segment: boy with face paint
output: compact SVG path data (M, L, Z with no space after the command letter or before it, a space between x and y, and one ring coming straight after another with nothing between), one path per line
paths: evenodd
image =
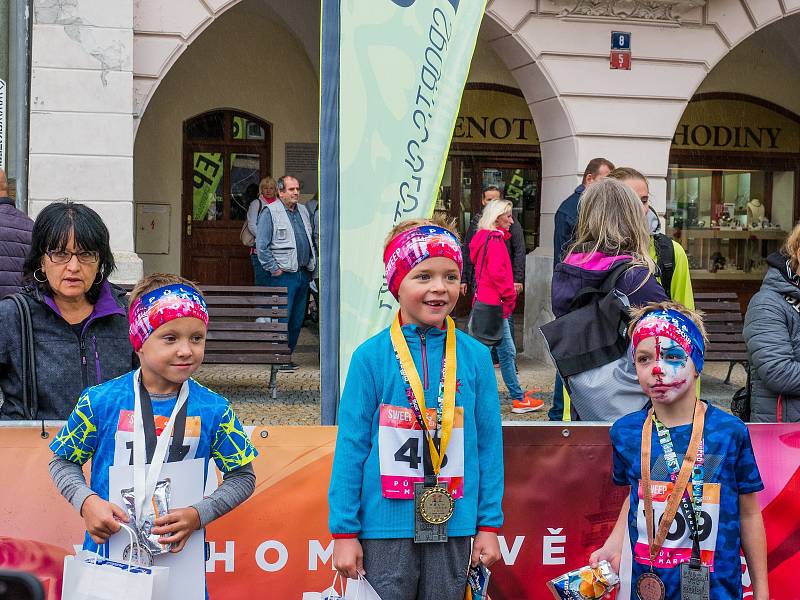
M411 219L397 225L388 235L383 254L388 288L400 304L392 325L360 345L353 354L339 408L337 438L329 491L329 527L334 539L333 564L341 575L354 579L362 574L383 600L463 600L469 564L489 566L501 557L497 532L502 523L503 470L501 418L497 386L488 348L470 336L456 329L450 315L459 296L462 264L461 247L448 222Z
M652 303L633 312L630 329L633 355L639 381L650 402L644 409L618 419L611 428L614 483L631 488L612 533L603 546L589 556L592 566L606 559L618 570L627 526L632 556L631 575L631 598L641 600L691 600L698 598L725 600L742 597L740 547L745 553L755 600L768 600L765 532L756 493L764 488L752 450L748 429L740 420L697 398L696 383L703 366L705 335L700 316L676 303Z

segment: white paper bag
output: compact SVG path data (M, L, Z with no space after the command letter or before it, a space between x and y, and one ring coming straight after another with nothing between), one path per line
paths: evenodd
M344 596L344 600L381 600L381 599L375 590L363 576L359 574L358 579L347 579L346 584L346 590Z
M154 564L160 567L168 567L170 571L170 597L185 600L205 600L205 546L204 529L194 531L181 552L158 555L154 557ZM204 479L204 461L200 459L192 459L179 462L165 463L161 472L161 477L169 477L172 481L172 491L171 506L176 508L190 506L203 499ZM131 466L117 466L109 467L109 500L122 506L121 489L131 486L133 473ZM109 557L121 562L124 549L128 542L124 535L113 535L109 541Z
M321 592L304 592L301 600L341 600L344 596L344 582L338 572L334 576L332 585L328 588ZM342 591L341 593L336 590L337 580L339 583L339 587Z
M119 600L123 591L125 600L169 600L168 581L170 569L163 567L141 567L127 563L112 561L88 551L81 551L75 556L66 556L64 562L64 570L62 586L62 600ZM133 532L127 527L132 545L134 539Z

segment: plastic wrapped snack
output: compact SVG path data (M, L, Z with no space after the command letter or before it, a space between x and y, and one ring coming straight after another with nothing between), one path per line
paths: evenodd
M615 586L619 583L619 578L607 561L602 561L594 568L587 566L577 569L549 581L547 585L556 600L600 600Z
M169 552L172 546L171 544L162 544L158 542L160 536L151 533L155 520L169 512L171 485L171 480L168 478L157 482L152 500L143 519L137 520L135 512L135 501L133 488L121 490L122 498L131 523L135 528L140 538L140 542L149 553L154 556Z

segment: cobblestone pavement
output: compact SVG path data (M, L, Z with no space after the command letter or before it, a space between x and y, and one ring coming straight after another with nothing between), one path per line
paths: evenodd
M318 425L320 421L320 375L318 354L311 351L295 353L294 360L300 367L295 373L278 373L278 397L275 401L268 396L269 367L256 365L203 365L194 376L197 380L212 389L226 396L232 403L240 419L246 424L271 425ZM524 390L539 388L546 405L540 411L519 415L510 412L511 406L499 370L496 369L503 419L509 421L547 421L547 410L551 404L555 372L552 366L520 357L518 362L520 382ZM730 385L723 382L728 367L727 363L707 363L702 378L701 396L725 410L729 410L730 398L737 389L745 385L745 373L743 368L737 365L734 369ZM315 331L304 328L299 341L299 348L311 350L318 347L318 337Z

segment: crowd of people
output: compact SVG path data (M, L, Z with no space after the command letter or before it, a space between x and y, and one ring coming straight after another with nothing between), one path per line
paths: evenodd
M67 421L52 443L51 475L57 487L87 522L86 548L98 549L127 522L139 528L147 518L152 553L181 551L192 533L239 505L253 492L255 450L226 399L190 379L202 362L209 314L198 286L176 275L149 274L128 294L108 281L115 268L107 227L93 209L71 201L47 205L32 222L13 206L0 175L0 284L9 295L0 301L0 420L55 419ZM391 326L363 343L353 354L339 408L337 440L329 494L329 527L334 540L333 565L343 576L366 579L382 598L463 599L469 568L488 567L501 557L497 534L503 522L503 456L500 402L491 354L494 350L514 413L543 409L543 399L521 389L515 365L512 313L523 287L524 244L511 207L498 188L489 188L463 242L450 223L422 218L398 223L387 236L383 254L388 288L400 305ZM688 264L683 248L660 232L660 221L651 209L648 180L634 169L596 158L588 165L581 184L556 214L552 303L556 322L581 310L622 306L627 329L611 328L625 345L612 361L592 365L595 389L572 384L581 368L559 369L551 418L587 419L600 404L612 425L614 482L630 490L608 541L588 558L594 566L604 559L618 570L627 532L633 558L633 584L642 597L678 598L686 569L698 570L715 599L738 597L741 586L739 547L744 550L756 600L768 599L764 528L755 494L763 488L746 427L740 420L698 398L706 338L701 316L694 311ZM746 315L744 334L749 349L752 421L800 421L800 225L768 260L769 270ZM296 177L264 178L247 212L255 284L286 287L289 293L289 347L295 349L317 265L317 210L299 203L300 187ZM212 495L160 516L142 512L142 489L134 485L137 514L111 502L108 474L113 465L194 460L215 461L225 478ZM711 552L713 569L698 547L706 485L719 496L719 532ZM151 426L155 416L169 433L192 422L202 423L193 452L174 442L168 450ZM670 522L679 512L687 525L669 547L688 549L680 561L658 559ZM460 295L472 295L471 335L457 329L450 315ZM654 526L651 482L674 490L660 502L666 516ZM81 467L92 459L91 486L87 485ZM133 428L120 435L123 412ZM588 290L599 300L576 303ZM410 422L419 437L408 438Z

